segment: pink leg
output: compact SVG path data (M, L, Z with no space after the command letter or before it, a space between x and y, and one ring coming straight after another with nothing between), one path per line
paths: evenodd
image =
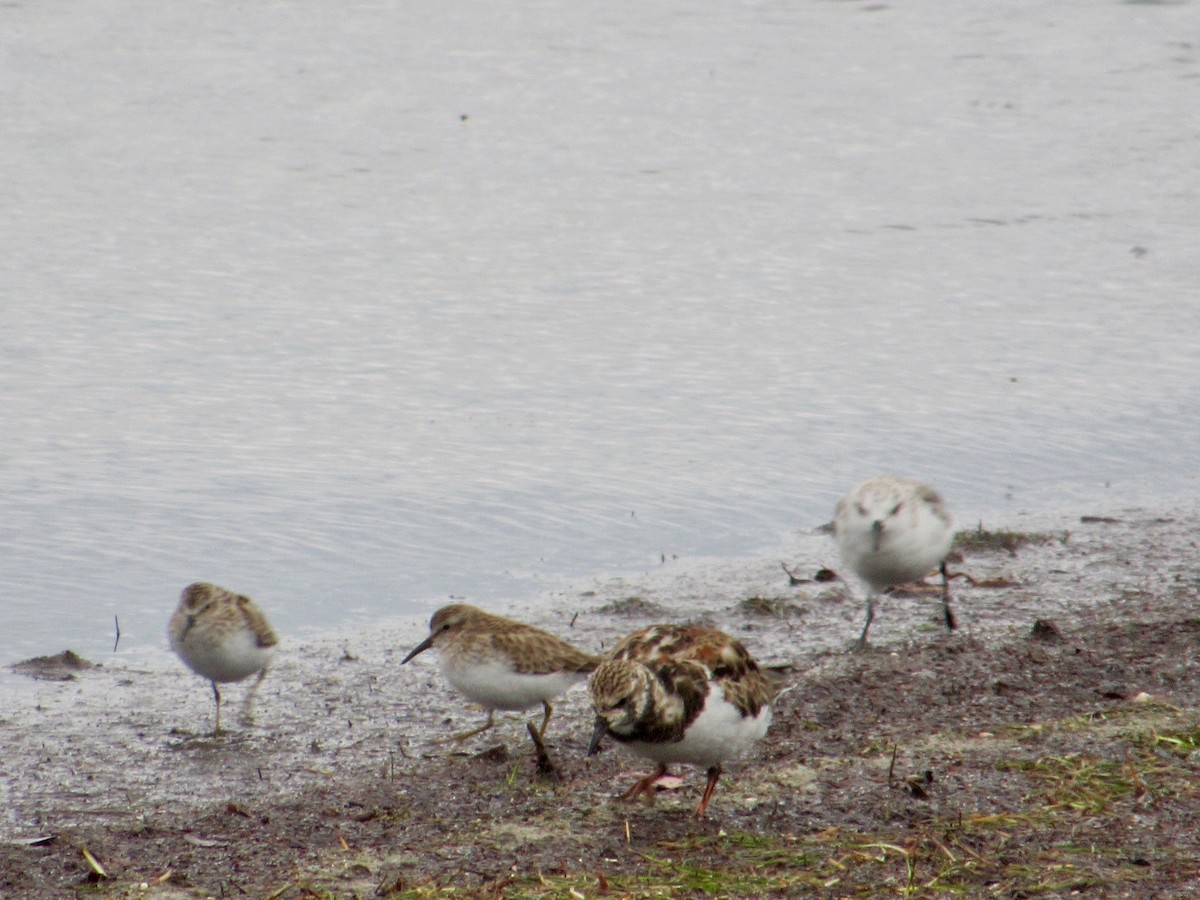
M624 794L619 799L623 801L630 801L635 799L640 795L645 795L648 803L653 803L655 794L654 783L657 779L666 774L668 770L667 764L660 764L653 773L639 780Z

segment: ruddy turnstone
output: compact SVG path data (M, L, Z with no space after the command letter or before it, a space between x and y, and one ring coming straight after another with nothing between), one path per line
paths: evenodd
M257 672L258 676L247 694L243 709L248 712L254 693L265 676L277 639L261 610L251 599L209 583L197 582L183 589L178 607L169 622L168 633L171 648L189 668L211 682L216 705L214 737L220 734L221 697L217 684L240 681Z
M771 719L772 686L742 644L719 630L699 625L654 625L635 632L620 641L591 677L590 689L597 717L588 755L594 754L607 733L634 753L657 762L657 770L636 782L620 799L631 800L642 794L653 800L654 783L667 773L669 763L687 763L707 769L708 782L694 815L703 817L722 771L722 762L742 753L765 735Z
M541 703L545 712L539 729L529 728L541 755L540 740L544 734L553 709L550 701L587 677L598 665L600 658L580 651L552 634L535 627L487 612L467 604L452 604L435 611L430 623L430 634L402 660L402 665L431 647L438 649L442 673L458 691L487 709L487 718L483 726L452 736L452 740L461 741L493 728L495 710L523 711Z
M943 614L947 628L953 630L957 625L951 606L945 562L954 537L952 520L938 492L918 481L881 476L859 484L838 502L835 513L835 535L841 557L867 585L866 620L856 648L861 650L866 644L868 631L875 615L876 597L896 585L920 579L933 568L941 567Z

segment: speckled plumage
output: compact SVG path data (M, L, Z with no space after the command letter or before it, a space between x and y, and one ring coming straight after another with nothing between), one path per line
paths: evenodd
M917 481L883 476L860 483L838 502L835 512L835 535L841 558L867 585L866 622L856 647L865 647L869 627L874 617L877 595L897 585L922 578L931 570L940 566L943 577L943 616L949 630L956 627L950 601L944 562L952 544L954 535L953 522L939 494L927 485Z
M537 737L543 736L553 709L550 701L587 677L598 665L600 658L580 651L554 635L533 626L487 612L467 604L451 604L438 610L431 619L429 636L412 650L401 663L406 663L430 647L438 649L441 671L458 691L488 710L488 718L482 727L454 736L458 741L492 728L495 710L525 710L542 703L544 715Z
M635 632L620 641L592 676L589 686L597 716L589 755L595 752L606 733L634 753L659 763L656 771L634 784L622 799L632 799L640 795L653 798L654 782L667 772L669 763L686 763L706 768L709 779L695 816L703 817L722 770L721 763L746 751L767 732L771 716L772 687L744 646L719 630L699 625L654 625Z
M219 735L221 698L217 684L240 681L258 672L258 676L246 699L247 712L255 690L266 674L277 638L262 612L250 598L209 583L200 582L189 585L182 591L179 604L168 624L168 635L171 648L189 668L211 682L216 704L214 736Z

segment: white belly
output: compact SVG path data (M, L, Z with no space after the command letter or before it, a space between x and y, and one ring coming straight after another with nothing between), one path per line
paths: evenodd
M765 705L756 717L742 716L739 710L724 699L716 689L708 698L704 709L687 730L681 741L664 743L630 742L623 745L639 755L661 763L685 763L708 768L741 755L765 735L771 720L771 708Z
M889 523L879 541L867 522L861 520L847 523L838 530L837 541L841 556L870 587L876 593L891 586L919 579L938 566L948 553L953 540L953 529L948 523L928 514Z
M586 679L587 675L576 673L529 674L515 673L499 663L479 663L462 666L446 665L443 657L442 672L456 689L471 700L489 709L518 711L525 710L551 700Z
M217 682L233 682L242 680L259 671L270 663L273 648L258 647L255 636L249 629L225 636L218 642L185 639L182 643L172 642L172 648L189 667L199 675Z

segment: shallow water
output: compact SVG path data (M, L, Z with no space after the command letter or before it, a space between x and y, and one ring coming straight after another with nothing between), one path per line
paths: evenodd
M282 633L297 636L421 612L455 594L500 608L577 579L656 566L661 558L748 555L827 519L839 493L878 470L923 476L941 488L961 522L1010 519L1023 510L1082 512L1195 498L1200 373L1194 96L1200 81L1196 5L959 3L794 3L520 4L180 7L107 0L76 10L23 2L0 9L6 113L0 144L10 215L0 220L0 422L0 661L71 648L93 658L110 653L117 616L127 652L162 646L166 618L184 584L206 578L255 596Z

